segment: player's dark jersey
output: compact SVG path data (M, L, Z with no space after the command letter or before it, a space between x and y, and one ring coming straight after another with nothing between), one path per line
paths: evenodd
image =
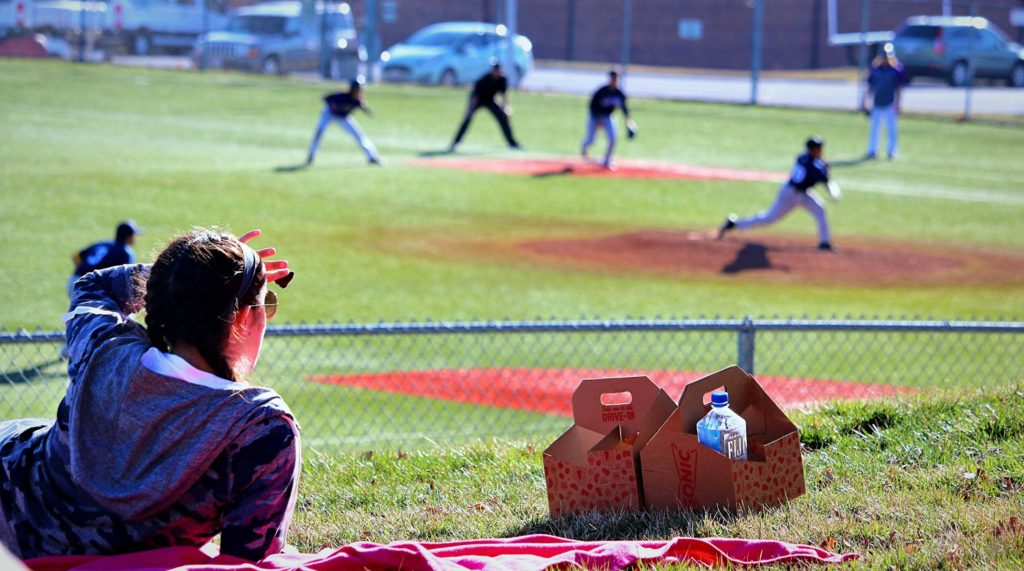
M489 73L479 79L474 85L472 96L475 96L480 104L484 104L493 101L498 93L506 94L507 88L507 79L503 76L494 77Z
M814 158L808 153L804 153L798 157L791 172L789 181L789 185L802 192L806 192L810 188L816 184L821 183L826 183L829 181L828 172L828 166L826 162L820 158Z
M92 271L125 264L130 264L135 262L134 252L129 244L113 241L95 243L78 253L79 262L73 274L80 277Z
M612 88L607 84L596 91L593 95L590 102L590 114L597 116L608 116L612 114L616 107L621 107L625 115L629 114L626 102L626 97L624 93L617 88Z
M895 100L897 91L905 82L905 77L901 68L888 65L881 65L876 67L872 68L868 78L868 83L874 95L873 102L876 108L886 107L893 104Z
M323 99L325 103L330 109L332 114L339 117L345 117L351 113L355 108L364 108L363 103L353 97L349 93L341 92L337 92L324 97Z

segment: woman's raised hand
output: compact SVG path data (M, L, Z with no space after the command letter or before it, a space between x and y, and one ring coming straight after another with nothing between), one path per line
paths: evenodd
M276 249L271 247L254 250L264 263L268 283L275 282L281 287L286 287L294 275L294 272L290 270L286 260L270 260L268 259L276 254ZM243 234L239 237L239 241L243 243L248 243L249 241L261 236L262 232L260 229L253 229Z

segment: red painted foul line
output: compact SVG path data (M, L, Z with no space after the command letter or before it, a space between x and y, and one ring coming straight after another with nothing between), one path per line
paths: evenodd
M316 375L309 378L315 382L472 404L529 411L564 416L572 416L571 396L581 379L591 378L646 375L675 399L680 396L686 384L703 377L705 373L686 371L642 371L552 368L476 368L472 369L440 369L340 375ZM773 400L783 408L829 401L874 399L909 392L907 389L885 385L776 376L758 376L757 380Z
M560 159L434 158L430 159L417 159L410 162L414 166L490 173L527 175L540 177L565 175L589 177L670 180L728 180L751 181L782 181L786 176L781 173L734 168L702 166L639 160L627 160L617 161L615 170L607 169L597 163L576 159Z

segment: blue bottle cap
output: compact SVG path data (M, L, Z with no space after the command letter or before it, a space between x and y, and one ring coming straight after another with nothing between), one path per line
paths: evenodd
M711 397L711 404L718 407L727 406L729 402L728 393L724 391L713 391Z

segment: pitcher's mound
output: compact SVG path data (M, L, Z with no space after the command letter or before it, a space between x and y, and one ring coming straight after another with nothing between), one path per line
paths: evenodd
M650 230L638 231L599 236L533 240L519 243L517 249L537 261L609 270L648 273L694 274L730 276L747 276L757 280L855 284L909 284L1024 283L1024 257L969 248L938 248L925 245L859 241L836 239L834 251L819 251L814 236L799 238L732 234L718 241L713 232Z

